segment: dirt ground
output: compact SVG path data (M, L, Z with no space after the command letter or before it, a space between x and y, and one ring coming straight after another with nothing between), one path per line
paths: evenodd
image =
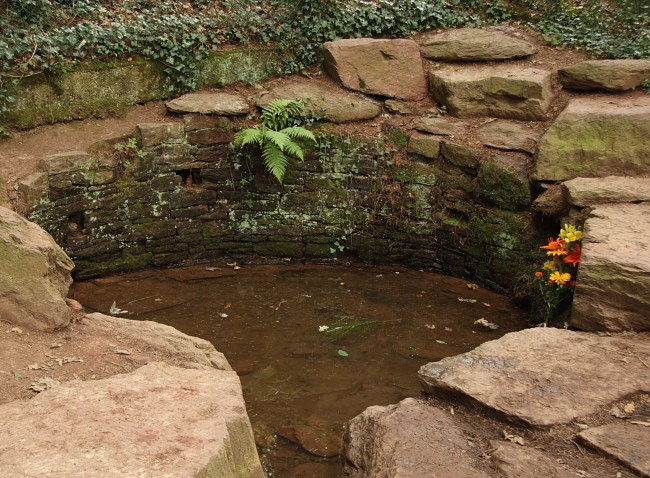
M132 371L150 360L162 360L173 364L178 358L164 355L145 346L135 337L122 335L118 329L98 334L89 324L83 313L78 312L76 321L66 329L50 333L20 329L0 319L0 405L16 399L28 399L55 381L94 380ZM23 178L36 171L38 162L42 157L58 152L84 150L101 141L131 134L139 123L181 121L181 117L168 114L162 101L131 107L123 117L86 120L40 127L29 131L13 132L13 139L0 140L0 204L7 203L17 179ZM546 451L560 463L566 463L572 470L583 470L577 476L600 478L624 478L635 476L613 461L600 457L574 441L577 425L560 426L547 431L522 428L489 418L484 412L469 404L461 404L433 398L431 402L445 409L455 408L456 415L463 417L467 432L477 437L487 450L489 440L502 438L504 432L522 437L527 445ZM535 41L540 51L533 57L508 63L514 65L555 70L588 58L583 52L553 48L541 44L532 33L505 26L493 28ZM561 91L555 74L554 87L558 94L547 121L526 123L535 130L543 132L575 93ZM378 119L345 127L346 131L377 134L380 130L382 121ZM585 418L584 423L599 424L617 420L604 409L598 415ZM224 90L237 90L246 95L259 94L262 90L246 85L234 85ZM646 395L629 398L638 404L637 409L650 411L650 398ZM260 85L267 89L280 81L303 80L303 75L271 79ZM407 127L412 118L392 116L392 120ZM311 73L315 81L330 82L315 68ZM480 145L472 133L462 141L475 147ZM477 126L485 119L466 119L470 125ZM486 471L489 456L476 457L478 461L484 461ZM421 106L435 108L433 103L425 101ZM3 200L2 183L7 192Z

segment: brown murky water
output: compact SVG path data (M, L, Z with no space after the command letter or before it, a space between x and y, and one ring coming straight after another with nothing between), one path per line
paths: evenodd
M395 267L282 265L276 266L241 266L223 264L151 271L76 283L70 295L89 308L108 313L114 301L126 318L154 320L173 326L182 331L211 341L228 359L241 378L248 410L263 460L269 467L268 475L281 478L342 476L338 453L343 424L371 405L386 405L421 393L417 377L417 369L425 363L468 351L486 341L525 327L525 313L513 307L508 298L468 285L467 281L433 273ZM475 322L481 319L499 326L494 330Z

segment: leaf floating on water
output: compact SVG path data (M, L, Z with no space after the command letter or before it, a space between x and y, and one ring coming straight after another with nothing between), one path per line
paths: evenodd
M424 327L430 329L434 329L436 328L435 324L425 324Z
M486 320L485 318L481 318L475 321L474 320L474 324L481 325L492 330L496 330L499 329L499 326Z
M219 269L216 267L206 267L205 270L208 271L215 271Z
M480 287L476 284L472 283L467 283L467 288L471 290L478 290L479 288Z
M109 311L111 315L119 315L128 313L128 311L127 310L123 310L117 307L116 302L114 301L110 308L110 311Z
M459 297L458 296L458 300L461 302L470 303L475 303L478 301L475 299L470 299Z
M435 341L439 344L443 344L446 345L447 343L445 341L441 340L437 340Z
M340 349L339 348L338 352L337 352L339 356L344 357L348 357L349 355L347 351Z
M219 313L218 315L222 318L227 318L228 316L228 314L224 313Z

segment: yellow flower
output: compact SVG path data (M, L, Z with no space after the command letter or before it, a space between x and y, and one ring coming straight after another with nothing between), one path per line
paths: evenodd
M547 261L543 264L543 268L551 271L556 269L556 261L552 260L554 261Z
M564 285L571 280L571 274L567 273L561 273L558 271L554 271L549 277L549 282L554 282L559 285Z
M561 229L559 235L566 243L579 241L582 239L583 235L582 231L581 231L575 227L577 226L565 224L564 229Z

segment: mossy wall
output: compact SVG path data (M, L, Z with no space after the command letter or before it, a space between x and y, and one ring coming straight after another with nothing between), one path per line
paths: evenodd
M24 78L15 86L10 87L9 94L16 99L8 112L0 116L0 125L9 128L28 129L40 125L93 117L104 117L121 113L126 106L173 97L166 80L162 63L143 59L120 60L84 62L58 74L45 73ZM221 86L240 81L253 83L277 73L283 64L292 60L291 55L273 49L258 47L214 52L198 64L197 79L198 87Z
M327 262L356 259L373 262L402 263L458 275L497 288L507 289L531 261L533 231L527 205L500 207L480 189L478 170L463 171L442 156L434 159L405 152L387 138L351 136L341 130L322 137L319 147L310 152L305 162L291 166L281 186L241 156L232 153L228 142L237 126L227 117L207 123L192 115L185 116L185 124L142 125L137 135L140 147L89 155L85 153L58 154L42 160L41 171L19 183L29 211L28 216L49 231L75 262L78 277L83 278L143 268L213 260L226 257L241 260L277 261L296 260Z

